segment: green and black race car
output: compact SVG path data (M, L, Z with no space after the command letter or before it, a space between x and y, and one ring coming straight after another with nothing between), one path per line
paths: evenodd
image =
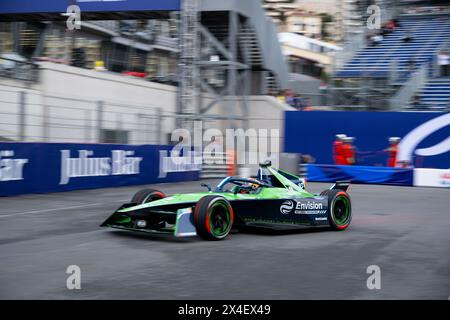
M150 189L142 190L135 194L130 203L123 205L100 226L148 233L169 234L179 237L194 236L198 235L204 239L211 240L220 240L225 238L230 232L232 228L237 228L244 226L329 226L335 230L346 230L352 219L351 206L351 201L347 191L349 182L338 182L334 186L318 195L310 193L305 190L305 181L297 176L271 167L271 162L260 164L257 177L251 179L232 177L228 177L221 181L213 191L209 185L202 184L209 191L189 194L175 194L167 197L163 192Z

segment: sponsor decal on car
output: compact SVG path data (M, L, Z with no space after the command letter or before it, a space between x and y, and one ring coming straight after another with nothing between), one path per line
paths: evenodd
M327 214L326 206L323 202L315 200L286 200L280 207L280 212L285 215L290 213L299 214Z
M290 200L287 200L282 204L280 208L280 212L283 214L290 214L294 207L294 202Z

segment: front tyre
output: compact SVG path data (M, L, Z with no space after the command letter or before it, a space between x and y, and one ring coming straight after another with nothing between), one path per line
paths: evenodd
M205 240L222 240L230 233L234 220L234 214L230 203L225 198L218 196L204 196L197 204L194 210L194 222L198 235Z
M144 189L139 191L135 194L131 200L132 203L135 203L139 205L147 203L165 198L165 194L162 192L157 190L151 189Z
M349 196L346 191L340 190L327 190L321 193L322 196L328 196L328 218L330 225L333 230L342 231L348 228L352 219L352 215L351 200Z

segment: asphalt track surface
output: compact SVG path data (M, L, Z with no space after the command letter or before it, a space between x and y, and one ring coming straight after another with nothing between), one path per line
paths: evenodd
M127 201L140 187L134 187L0 198L0 299L439 299L448 300L450 293L450 190L380 186L352 185L350 191L353 202L353 219L351 227L346 232L335 232L328 230L303 230L284 232L264 230L252 230L231 235L222 242L207 242L198 238L180 239L134 234L118 230L99 228L99 224L123 202ZM81 269L81 290L70 291L66 287L66 270L69 265L78 265ZM168 193L202 191L199 182L157 185L156 188ZM378 265L381 270L381 290L369 290L365 284L369 276L366 272L369 265ZM329 186L322 184L312 184L311 191L318 192Z

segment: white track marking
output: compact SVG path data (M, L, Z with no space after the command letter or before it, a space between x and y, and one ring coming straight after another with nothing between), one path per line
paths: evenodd
M21 212L3 215L0 215L0 218L18 216L32 214L46 213L53 212L70 210L77 209L78 209L101 206L106 205L112 202L114 203L119 202L125 202L128 200L117 200L107 203L95 203L91 204L74 206L57 208L41 210L29 211L25 212Z

